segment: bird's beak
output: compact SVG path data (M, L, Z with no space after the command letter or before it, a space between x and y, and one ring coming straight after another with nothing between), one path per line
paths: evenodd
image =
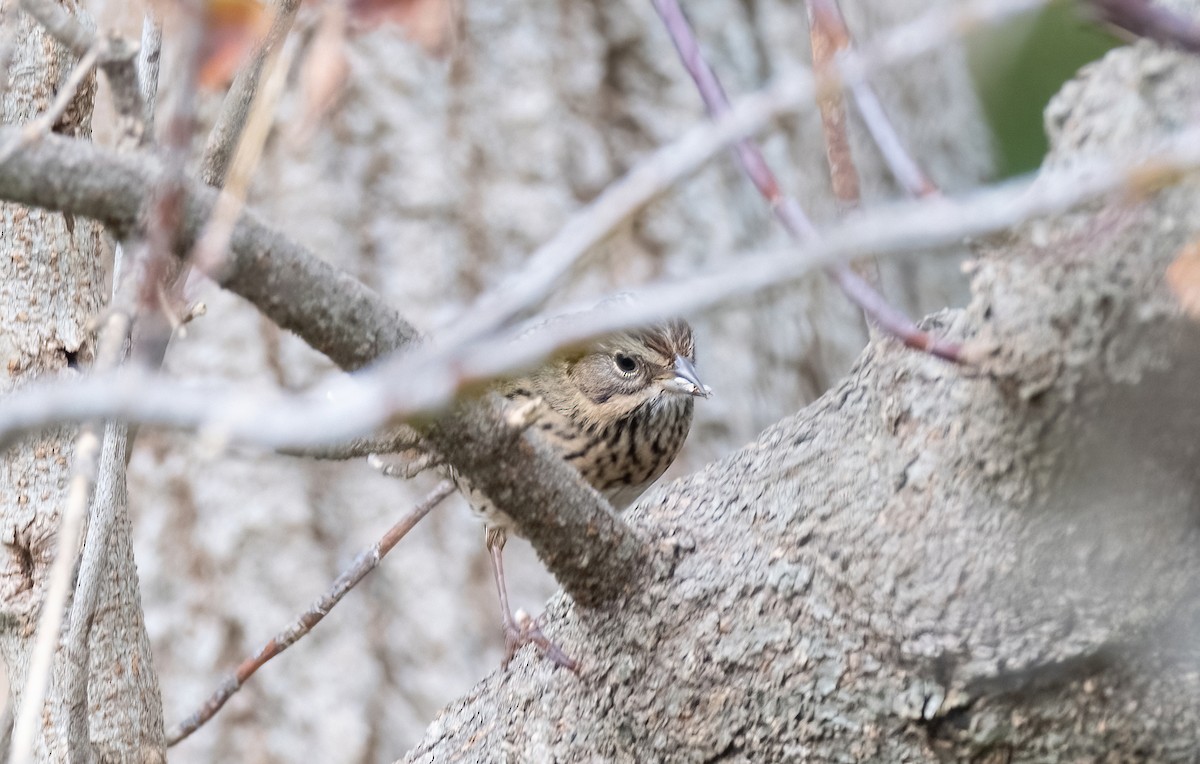
M707 398L712 394L712 390L701 382L694 366L688 359L682 356L676 356L674 365L675 376L666 382L666 387L673 392Z

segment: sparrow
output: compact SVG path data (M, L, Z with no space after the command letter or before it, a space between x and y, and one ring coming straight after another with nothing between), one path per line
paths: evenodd
M690 428L696 397L708 398L712 391L701 381L696 369L694 338L691 327L680 319L647 328L614 334L585 349L556 358L525 377L502 384L497 391L515 406L532 406L535 413L530 430L543 439L618 511L626 508L666 471L681 450ZM450 475L485 525L485 538L500 601L505 639L505 666L523 644L536 644L553 662L574 671L578 665L543 635L536 622L520 611L514 616L508 601L502 554L509 533L521 534L519 528L484 495L451 469Z

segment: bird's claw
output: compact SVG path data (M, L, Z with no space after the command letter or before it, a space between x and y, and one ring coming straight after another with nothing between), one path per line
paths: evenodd
M518 650L525 645L534 644L544 656L556 665L578 674L578 663L569 656L543 633L536 620L522 609L517 609L513 619L504 623L505 655L502 665L506 668Z

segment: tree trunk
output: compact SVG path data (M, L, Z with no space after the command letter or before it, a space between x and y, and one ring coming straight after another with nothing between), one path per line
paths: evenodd
M143 618L126 503L123 436L112 427L103 450L102 478L94 507L106 502L115 507L117 520L111 534L86 656L68 656L58 649L36 747L39 760L49 760L142 761L162 760L164 746L161 699ZM0 204L0 356L5 362L0 391L8 392L30 383L78 373L72 368L90 364L94 345L86 327L99 316L104 305L106 280L101 227L94 222L12 204ZM60 517L72 473L75 428L60 428L26 440L8 450L0 464L0 537L4 544L0 582L0 649L11 680L10 709L20 705L46 589L47 575L56 552ZM71 55L48 37L38 24L8 3L5 13L16 13L10 88L3 95L2 124L25 124L47 108L75 64ZM89 79L54 130L74 137L90 136L94 77ZM79 697L71 697L72 661L79 659L85 683ZM76 4L65 2L62 7L79 14Z
M652 492L630 517L677 560L672 569L612 607L586 611L559 597L551 606L547 632L585 665L578 679L527 653L443 711L408 761L516 761L1194 761L1200 746L1197 712L1200 554L1196 470L1198 334L1163 286L1163 268L1200 230L1200 186L1188 182L1151 198L1141 194L1033 225L984 247L975 266L970 305L930 319L937 330L991 352L978 368L955 367L884 340L871 344L850 375L811 406L767 429L754 443L697 474ZM1200 92L1200 65L1188 57L1143 44L1114 52L1068 85L1047 111L1056 165L1093 151L1116 153L1145 146L1191 120Z

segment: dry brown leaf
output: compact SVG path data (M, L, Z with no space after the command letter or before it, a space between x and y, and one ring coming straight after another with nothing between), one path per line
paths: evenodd
M228 85L245 59L267 33L269 25L269 16L263 4L255 0L207 0L204 4L203 36L197 78L199 87L207 89L219 89Z
M1182 307L1191 318L1200 320L1200 239L1185 245L1166 271L1166 280L1169 287Z
M406 36L418 44L428 53L441 56L446 53L452 39L455 14L455 0L351 0L350 9L356 25L369 27L387 23L396 24L402 28Z

